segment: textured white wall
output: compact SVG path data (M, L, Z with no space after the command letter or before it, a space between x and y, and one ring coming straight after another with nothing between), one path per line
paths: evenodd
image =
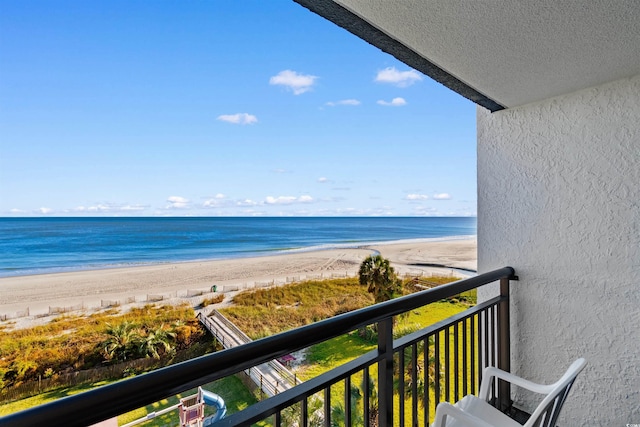
M532 104L491 114L482 108L478 109L478 255L480 272L507 265L514 266L521 280L512 285L512 367L514 373L542 382L554 382L574 359L583 356L589 363L574 386L558 424L562 426L624 426L628 423L640 423L640 75ZM514 398L525 406L532 404L529 399L517 393Z

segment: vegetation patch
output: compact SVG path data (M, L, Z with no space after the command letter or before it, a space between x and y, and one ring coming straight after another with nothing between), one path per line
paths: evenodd
M177 306L157 306L149 305L141 308L135 308L123 314L110 310L88 316L60 316L47 324L26 329L0 331L0 389L3 390L33 380L50 378L65 373L90 369L142 357L169 359L178 352L194 348L202 350L202 346L195 345L205 340L206 332L196 319L193 309L187 305Z
M16 331L0 330L0 383L5 389L31 379L58 375L62 372L125 362L134 359L170 359L181 350L190 352L191 358L212 350L210 340L204 339L206 333L195 318L193 310L187 306L146 306L124 314L113 310L89 316L62 316L47 325ZM312 280L269 289L246 291L235 296L232 307L219 310L254 340L371 305L384 294L394 296L419 290L409 281L402 283L391 275L392 280L387 281L393 288L391 293L357 278L316 281ZM310 379L375 348L375 329L371 335L357 331L308 348L306 359L296 371L302 378ZM475 292L448 299L411 312L399 318L394 329L397 335L403 335L447 317L462 310L475 302ZM255 402L255 397L234 377L229 377L204 387L223 396L231 414ZM69 387L1 406L0 414L10 413L104 384L104 382ZM173 404L180 398L196 392L191 390L182 394L120 416L119 423L126 423ZM163 425L174 418L168 414L144 425ZM458 279L450 277L430 277L429 282L446 283ZM379 267L373 264L367 273L375 277L371 270ZM337 388L331 393L341 393Z
M219 310L231 321L254 340L315 322L374 304L376 292L380 293L379 287L373 287L366 283L360 284L358 277L327 280L312 280L266 289L244 291L234 297L232 306ZM414 285L412 279L397 285L393 281L393 297L422 290ZM471 291L446 300L448 304L460 303L466 306L475 304L475 291ZM429 282L443 284L458 280L458 278L449 276L434 276L423 279ZM375 292L369 292L371 287Z
M359 284L357 279L352 278L318 281L308 281L267 289L245 291L235 296L233 300L234 305L220 310L224 315L249 336L253 339L257 339L298 327L370 305L374 302L372 295L367 292L367 287Z

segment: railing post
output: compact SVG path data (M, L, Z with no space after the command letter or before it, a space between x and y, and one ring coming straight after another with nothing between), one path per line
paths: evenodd
M378 423L379 427L393 427L393 334L392 327L393 319L391 317L381 321L377 324L378 332L378 351L383 357L378 363L378 392L379 406Z
M510 373L510 329L509 300L509 290L510 278L504 278L500 280L500 296L507 298L499 303L498 310L498 368ZM508 381L498 380L498 393L497 406L501 411L505 411L511 407L512 403L511 398L511 387Z

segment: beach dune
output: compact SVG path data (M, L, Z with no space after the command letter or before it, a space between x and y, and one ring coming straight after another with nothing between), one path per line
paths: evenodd
M27 310L32 317L51 312L51 307L67 307L82 306L88 309L99 308L107 301L116 301L124 305L133 301L138 305L161 298L165 300L183 299L201 292L210 291L214 286L217 292L232 293L245 289L307 279L352 276L356 274L362 260L367 256L378 252L391 261L399 274L416 274L443 271L429 265L440 265L468 270L476 270L476 240L469 239L444 241L408 241L351 248L296 252L260 257L162 264L156 265L0 278L0 315L6 315L10 318ZM452 269L444 269L446 274L451 274Z

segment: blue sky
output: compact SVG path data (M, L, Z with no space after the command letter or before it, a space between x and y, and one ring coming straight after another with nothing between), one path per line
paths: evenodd
M342 29L291 1L125 1L40 1L6 0L0 2L0 216L278 216L283 215L310 216L463 216L476 214L476 160L475 105Z

